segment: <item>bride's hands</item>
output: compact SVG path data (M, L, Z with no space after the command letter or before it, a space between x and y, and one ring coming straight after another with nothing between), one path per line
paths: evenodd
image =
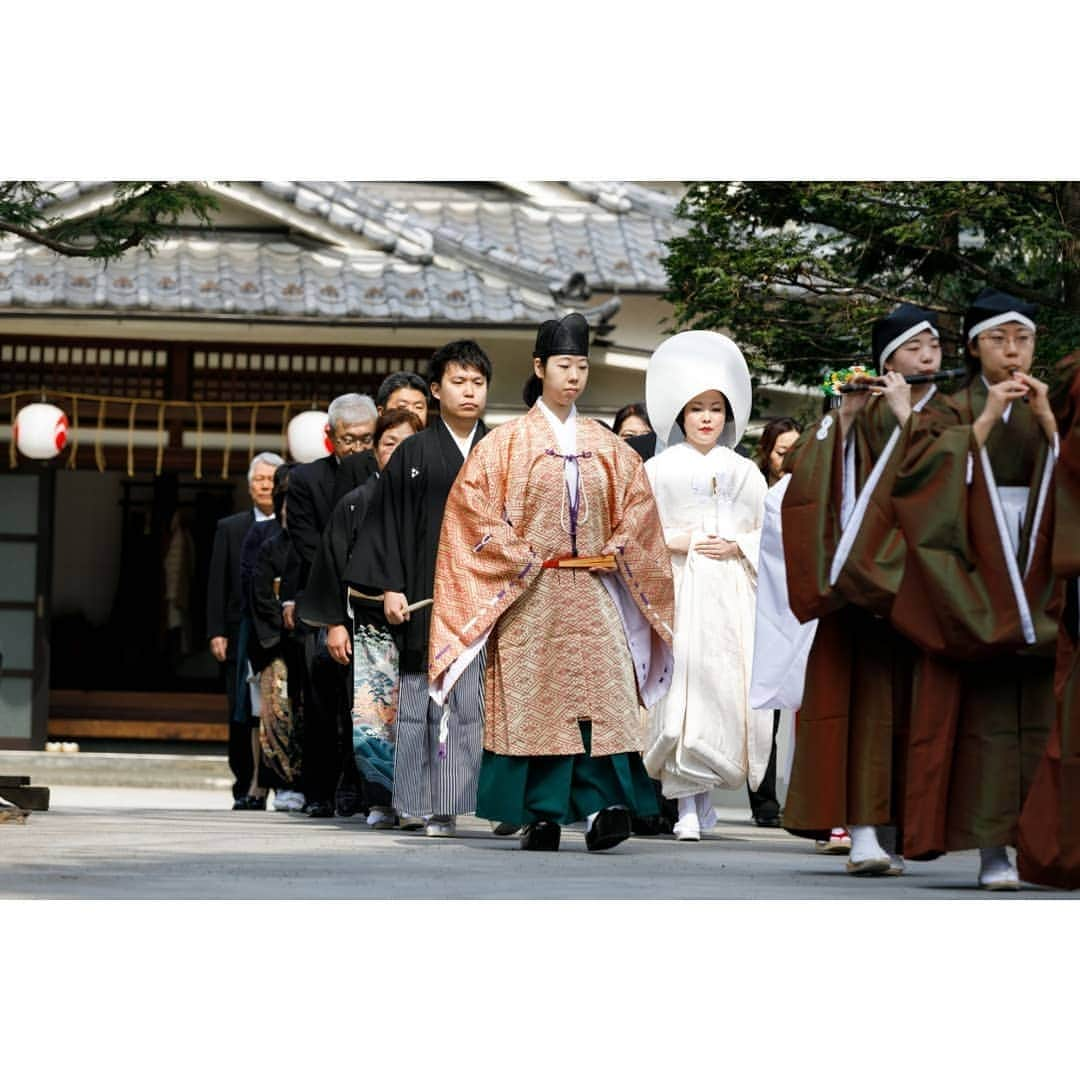
M708 536L693 542L692 550L709 558L720 560L738 556L739 550L737 543L714 536Z

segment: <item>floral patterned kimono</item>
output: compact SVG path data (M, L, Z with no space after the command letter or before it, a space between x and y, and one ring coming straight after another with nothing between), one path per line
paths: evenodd
M477 814L516 825L542 821L571 823L605 807L622 804L641 817L656 812L655 797L640 760L639 699L650 705L666 692L671 678L672 575L655 505L639 456L603 426L572 413L563 425L539 401L524 418L504 424L474 448L457 478L446 505L435 580L429 675L435 700L444 701L456 678L486 643L484 755L480 773ZM558 557L614 555L617 571L607 574L545 565Z

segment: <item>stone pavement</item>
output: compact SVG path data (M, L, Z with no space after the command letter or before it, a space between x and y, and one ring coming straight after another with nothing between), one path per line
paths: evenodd
M461 818L457 839L439 840L408 833L370 830L360 818L315 820L291 813L231 812L228 792L190 789L54 786L50 812L32 814L25 825L0 825L0 898L213 899L425 898L830 899L984 899L1004 902L1068 896L1030 887L1017 894L986 894L973 887L978 860L974 852L947 856L931 863L911 864L903 878L858 880L845 875L843 857L815 855L812 844L779 831L752 826L746 806L720 805L721 824L699 843L678 843L669 837L635 838L606 853L586 853L581 828L565 829L560 853L520 852L517 838L494 838L486 821Z

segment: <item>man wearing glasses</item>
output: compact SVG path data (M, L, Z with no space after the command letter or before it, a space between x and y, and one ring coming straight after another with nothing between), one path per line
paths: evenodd
M329 406L326 434L333 451L325 457L296 467L291 473L287 504L289 533L300 560L296 592L302 594L324 529L339 498L375 471L371 450L377 416L376 404L367 395L347 394L334 399ZM335 793L342 778L341 810L346 816L356 811L354 792L359 786L352 757L351 730L343 730L349 721L347 697L343 700L340 668L330 658L318 629L306 626L304 642L308 680L304 696L305 710L302 741L303 788L306 801L305 812L312 817L333 817L335 812Z

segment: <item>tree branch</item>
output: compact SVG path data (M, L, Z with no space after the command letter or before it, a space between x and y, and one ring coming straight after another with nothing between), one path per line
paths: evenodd
M72 257L82 257L87 258L102 257L94 254L97 244L90 247L84 247L67 243L50 237L47 233L23 227L0 219L0 231L16 235L31 242L39 244L61 255ZM142 230L136 225L130 236L115 244L115 248L108 257L113 257L144 242Z

